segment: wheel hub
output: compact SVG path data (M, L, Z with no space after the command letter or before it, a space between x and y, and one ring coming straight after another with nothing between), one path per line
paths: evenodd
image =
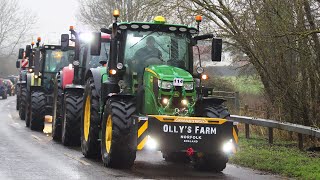
M90 127L90 123L91 109L91 105L90 96L87 96L86 101L84 115L84 135L85 141L88 141L89 131Z
M112 120L111 115L109 115L107 121L106 126L105 139L106 143L105 141L106 149L107 153L110 153L112 138Z

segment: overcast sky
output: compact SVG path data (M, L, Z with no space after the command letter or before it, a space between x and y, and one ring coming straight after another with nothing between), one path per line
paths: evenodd
M78 0L19 0L21 3L21 7L30 10L36 14L38 18L38 20L34 30L35 37L34 37L30 37L30 41L34 38L34 40L39 36L42 38L44 43L52 43L56 44L59 40L62 33L68 33L69 26L72 25L76 26L76 30L78 24L75 22L77 21L76 16L78 9Z

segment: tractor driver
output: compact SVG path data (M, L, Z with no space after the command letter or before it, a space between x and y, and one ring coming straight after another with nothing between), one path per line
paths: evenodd
M160 50L156 47L155 46L155 38L152 36L150 36L146 38L146 46L141 48L138 50L136 52L133 57L133 62L132 60L133 65L137 68L134 68L139 72L137 73L142 73L143 69L148 65L153 64L162 64L161 62L162 54ZM148 63L147 61L148 59Z

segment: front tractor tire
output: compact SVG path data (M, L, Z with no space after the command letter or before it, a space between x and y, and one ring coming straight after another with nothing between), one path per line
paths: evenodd
M194 160L194 167L199 170L204 171L211 171L220 172L224 170L228 161L228 157L224 154L222 152L220 153L208 154L204 154L200 156L196 156ZM202 109L199 114L196 115L201 116L212 118L216 118L229 119L230 117L230 113L229 113L227 108L223 105L216 105L206 104L208 105L203 105Z
M117 168L130 168L134 163L136 157L137 141L137 132L135 126L134 120L132 117L136 112L136 105L133 101L116 98L111 98L107 102L104 109L102 124L102 131L101 150L102 158L103 162L106 167Z
M31 111L30 128L31 130L40 131L42 131L44 127L45 108L46 104L46 97L44 93L44 92L37 91L33 91L31 94Z
M26 114L27 98L27 89L25 85L22 85L20 91L20 96L19 100L20 98L19 104L20 102L19 115L21 120L25 120L26 118Z
M98 93L95 87L93 78L91 76L87 81L84 93L83 114L81 118L81 147L83 155L88 158L96 158L100 156L100 152L99 131L100 131L99 127L100 123L99 104L99 98Z
M62 144L66 146L75 146L80 145L80 128L81 118L83 103L83 93L82 89L78 90L71 90L66 92L65 95L64 107L63 111L62 136Z

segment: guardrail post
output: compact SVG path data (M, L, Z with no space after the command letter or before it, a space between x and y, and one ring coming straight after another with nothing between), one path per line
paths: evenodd
M248 140L250 137L250 135L249 124L245 124L245 136Z
M273 128L269 127L268 129L269 139L269 144L273 144Z
M303 135L300 133L298 133L298 146L300 150L303 150Z

